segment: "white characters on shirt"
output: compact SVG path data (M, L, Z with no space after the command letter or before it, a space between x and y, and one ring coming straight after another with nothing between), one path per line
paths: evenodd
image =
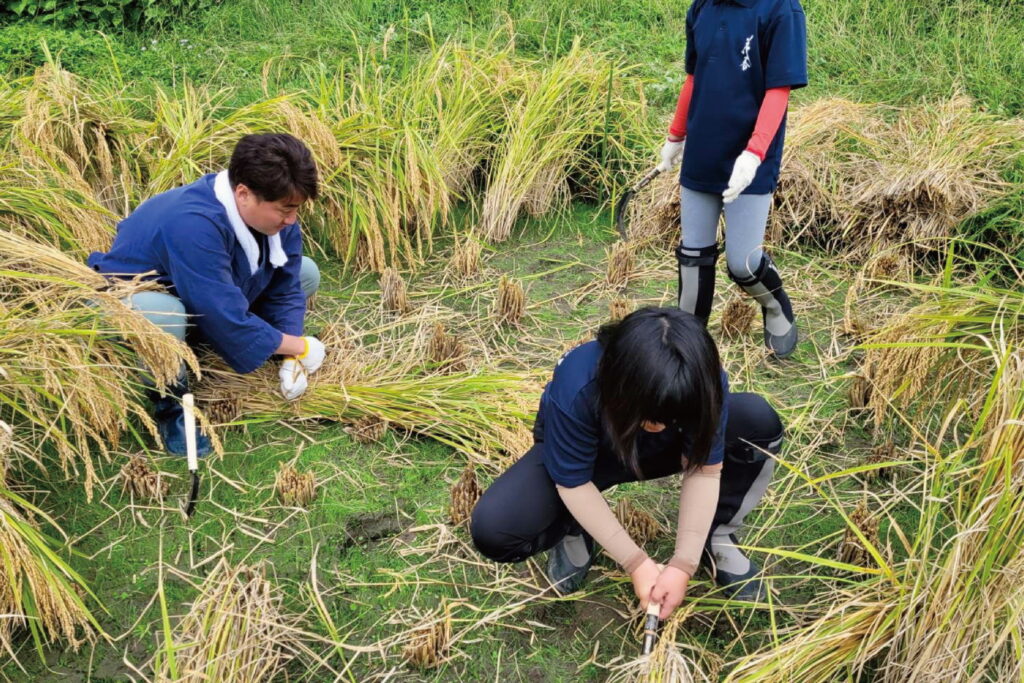
M752 40L754 36L750 34L746 39L744 47L741 53L743 56L743 60L741 64L741 70L745 72L751 67L750 53Z

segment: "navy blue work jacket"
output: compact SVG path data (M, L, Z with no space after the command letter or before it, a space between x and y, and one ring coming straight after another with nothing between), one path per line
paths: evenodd
M299 223L288 226L280 234L287 261L284 266L274 268L269 262L267 236L251 231L260 247L259 265L254 274L222 206L213 193L215 174L209 174L190 184L159 194L145 201L119 224L114 242L109 252L93 252L87 262L96 271L113 276L131 276L155 270L155 279L165 285L171 293L181 299L194 327L190 332L189 341L205 341L239 374L256 370L272 356L281 343L283 334L302 335L306 300L299 281L302 247Z

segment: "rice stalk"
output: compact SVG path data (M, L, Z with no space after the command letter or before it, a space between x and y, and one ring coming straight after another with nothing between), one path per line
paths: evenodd
M316 495L317 482L313 472L300 472L291 464L282 462L275 478L275 491L282 505L289 506L308 507Z
M683 646L678 642L682 625L691 612L684 607L680 607L661 625L657 640L651 653L615 666L607 680L611 683L694 683L718 680L719 661L710 653L705 651L699 646Z
M478 482L474 466L471 462L463 471L459 478L450 490L449 517L453 525L458 525L469 519L473 509L482 494L482 490Z
M403 649L403 657L408 663L417 668L424 669L435 668L446 660L452 637L451 604L444 606L443 614L430 617L421 625L412 630Z
M620 240L613 244L611 248L606 250L607 264L605 282L612 288L621 289L625 288L633 274L635 266L635 256L631 243Z
M403 314L410 310L406 284L404 280L395 268L385 268L380 277L381 299L382 308L385 312Z
M467 369L466 357L468 353L465 345L457 335L448 333L441 322L436 322L430 334L428 343L427 358L432 363L441 371L450 372L463 371Z
M666 531L665 527L647 511L634 505L628 498L621 498L616 505L615 514L619 522L627 532L640 546L644 546L654 540L660 535Z
M173 633L173 662L178 676L172 676L170 658L157 658L153 665L158 681L265 681L283 675L286 666L294 658L308 650L303 641L305 637L298 629L298 619L285 611L282 592L268 580L262 567L232 566L222 559L205 579L189 611L179 622Z
M848 527L838 550L837 559L843 563L860 566L870 564L871 556L852 529ZM879 543L878 531L879 527L879 519L869 512L867 499L865 496L850 515L850 522L859 529L861 534L866 537L871 544L877 547Z
M746 298L739 296L733 296L727 303L722 313L720 325L722 335L726 338L735 339L749 334L757 313L755 307L750 304Z
M13 654L18 648L15 640L19 631L28 627L41 659L43 655L43 647L62 642L76 652L83 644L92 644L103 632L84 599L98 602L83 580L56 551L60 545L39 529L39 520L63 535L56 523L42 511L4 486L0 486L0 615L0 649Z
M146 501L151 500L162 501L169 489L169 484L160 471L152 467L145 457L136 455L129 458L122 467L118 475L124 490L134 500Z
M887 560L849 518L847 524L883 571L820 599L822 615L809 624L785 630L769 647L740 661L728 681L827 681L864 676L868 670L877 681L1014 680L1024 674L1019 645L1024 637L1024 600L1017 586L1024 566L1024 499L1020 495L1024 475L1024 362L1017 349L995 343L989 360L994 365L988 390L980 407L962 402L945 416L939 432L910 451L922 468L919 482L903 493L920 512L895 535L901 545L898 560ZM829 566L825 560L805 558L816 565ZM896 527L899 520L882 510Z
M494 317L501 324L506 324L518 326L525 312L526 304L525 294L521 281L510 277L506 275L502 275L498 288L494 311Z
M619 297L615 297L609 303L609 321L618 321L625 317L632 311L633 307L632 303L627 299Z
M447 265L447 272L456 282L465 281L477 276L481 269L481 260L482 246L471 231L461 240L457 239L454 249Z

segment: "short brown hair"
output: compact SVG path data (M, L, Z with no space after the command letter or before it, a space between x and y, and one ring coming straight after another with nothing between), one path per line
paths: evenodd
M247 134L239 140L233 151L228 169L228 177L232 188L242 183L264 201L275 201L284 197L299 195L306 199L315 199L318 195L318 172L310 150L302 141L287 133Z

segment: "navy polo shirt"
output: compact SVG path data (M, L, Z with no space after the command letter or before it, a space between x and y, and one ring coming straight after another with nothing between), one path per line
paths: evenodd
M680 175L680 185L695 191L721 194L726 188L736 159L745 149L753 132L765 93L769 89L788 86L794 89L807 85L806 31L805 16L799 0L694 0L686 17L686 72L694 76L693 93L688 112L686 145ZM753 181L743 194L769 194L777 187L786 126L785 117Z
M551 478L556 484L567 487L576 487L591 481L599 460L618 460L613 445L603 426L599 407L596 374L603 347L596 341L591 341L573 349L562 357L543 393L534 428L535 439L543 444L543 462ZM636 449L642 454L662 454L666 457L680 458L690 449L689 437L678 428L669 427L658 433L639 432ZM725 429L728 417L727 400L723 400L723 409L707 463L713 465L723 462ZM722 370L723 399L728 396L727 374Z

